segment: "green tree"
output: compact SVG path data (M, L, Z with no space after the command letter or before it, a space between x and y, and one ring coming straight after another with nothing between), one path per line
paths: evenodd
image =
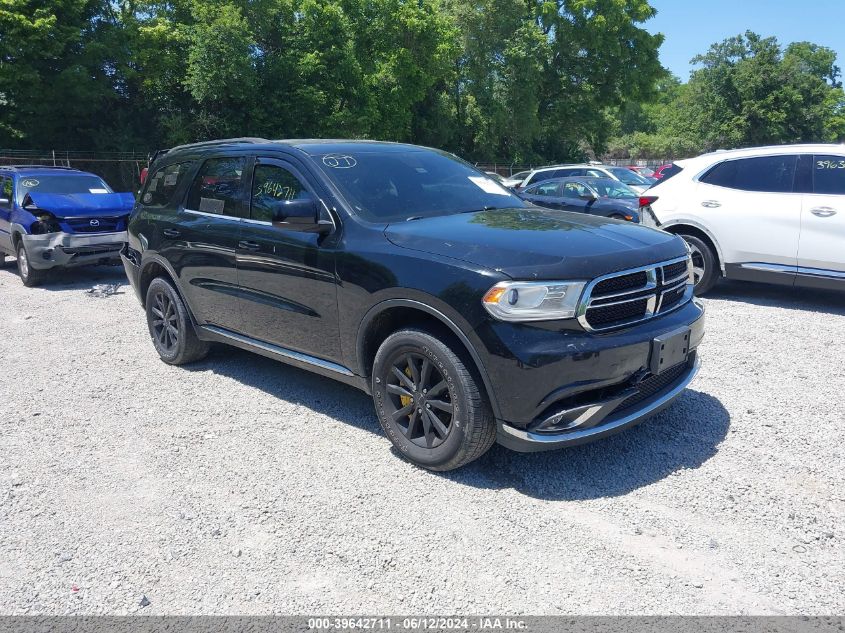
M714 149L784 143L836 141L845 137L845 98L834 51L808 42L793 43L782 49L775 38L764 38L751 31L711 46L707 52L694 58L691 62L698 66L687 84L663 85L659 87L657 99L648 104L633 104L620 113L617 136L611 143L612 153L621 156L667 158L696 154Z

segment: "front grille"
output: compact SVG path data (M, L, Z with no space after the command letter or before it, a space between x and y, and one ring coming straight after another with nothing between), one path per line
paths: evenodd
M91 233L114 232L123 230L123 218L117 218L110 217L106 218L67 218L65 221L70 227L74 233Z
M642 318L646 313L648 306L648 299L645 298L640 300L623 303L618 303L600 306L588 309L586 315L587 319L592 327L597 328L607 324L616 322Z
M593 290L593 298L640 288L646 285L647 281L647 274L644 270L639 272L606 279L598 283Z
M66 253L72 255L86 256L99 255L109 255L119 253L122 246L121 244L115 244L113 245L105 245L81 247L61 247L61 250Z
M662 270L664 281L671 281L683 275L687 274L687 261L682 261L676 263L664 266Z
M660 311L665 312L677 306L678 303L684 298L686 290L686 284L684 284L671 291L664 293Z
M634 324L674 310L692 298L692 285L687 274L689 257L684 257L655 264L637 269L617 272L597 279L587 286L579 310L579 321L587 331L603 331Z
M689 360L666 370L656 376L652 376L644 380L637 385L638 392L630 396L625 400L614 410L613 415L635 406L647 399L666 389L679 380L684 373L689 369Z

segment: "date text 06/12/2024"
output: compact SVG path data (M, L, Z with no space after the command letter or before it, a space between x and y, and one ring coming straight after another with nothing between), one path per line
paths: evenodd
M522 631L527 629L527 622L518 619L494 617L477 617L473 618L459 617L409 617L401 618L379 617L338 617L334 618L326 617L308 618L308 630L404 630L408 631L417 630L454 630L458 631L479 630L511 630Z

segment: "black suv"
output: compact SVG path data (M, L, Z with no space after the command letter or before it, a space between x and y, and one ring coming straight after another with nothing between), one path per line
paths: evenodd
M178 147L157 156L130 219L127 244L122 254L128 276L145 309L152 341L164 362L182 365L203 358L213 341L234 345L346 382L372 394L382 429L402 454L418 465L435 470L455 469L481 456L495 441L524 452L582 443L633 425L665 406L683 391L698 369L695 351L703 335L703 310L692 298L691 263L685 241L667 233L614 220L532 207L462 160L441 151L401 144L358 141L233 139Z

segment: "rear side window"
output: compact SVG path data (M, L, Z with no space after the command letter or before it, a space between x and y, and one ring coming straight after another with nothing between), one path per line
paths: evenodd
M814 158L813 171L813 190L815 194L841 195L845 195L845 157L832 155L816 155Z
M661 172L662 176L658 182L664 182L683 171L681 167L674 163L664 168Z
M187 173L191 166L191 161L169 165L158 169L147 181L147 186L141 198L142 203L147 206L164 206L171 203L176 192L184 181Z
M243 177L246 164L246 157L225 157L206 160L193 182L186 205L188 209L222 216L243 217Z
M548 170L546 171L538 172L533 175L527 184L536 184L536 183L551 179L556 176L556 172L552 170Z
M556 178L566 177L583 176L585 172L584 169L559 169L553 173Z
M717 186L753 192L788 193L793 191L797 159L797 155L785 155L781 156L758 157L726 161L715 166L701 178L701 182Z

